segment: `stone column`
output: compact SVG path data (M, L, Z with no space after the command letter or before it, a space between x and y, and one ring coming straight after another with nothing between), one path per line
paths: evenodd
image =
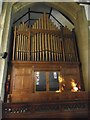
M75 23L75 28L77 40L79 52L80 59L82 66L83 78L84 82L85 90L88 91L88 23L86 18L85 11L84 7L80 7L82 8L77 12L77 19Z
M6 5L5 9L4 13L5 11L4 17L2 14L3 20L2 18L3 25L2 30L2 34L1 45L3 53L5 51L7 51L8 47L9 38L10 28L10 23L12 8L12 3L8 2L9 3L3 3ZM0 66L1 64L0 69L0 94L2 101L4 97L4 93L5 87L4 89L5 84L7 69L7 59L4 60L3 58L1 61L0 59Z
M2 47L1 42L2 44L2 39L4 27L5 19L7 7L7 3L3 3L2 13L0 15L0 52L2 52ZM1 96L2 83L3 71L3 66L2 65L3 61L4 60L0 59L0 98Z
M0 120L2 119L2 102L0 98Z
M89 81L90 77L90 24L89 26L88 37L89 37L88 48L88 52L89 50L88 55L88 65L89 63L88 68L88 82L89 92L90 90L90 79Z

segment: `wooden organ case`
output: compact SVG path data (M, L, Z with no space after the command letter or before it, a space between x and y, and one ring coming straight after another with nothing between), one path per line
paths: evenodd
M10 83L10 88L9 95L11 102L42 102L53 101L57 99L63 99L64 97L63 98L59 98L60 94L64 93L64 94L72 91L72 82L78 86L73 86L77 88L76 91L79 91L83 89L81 72L80 63L78 59L78 55L74 31L71 31L66 27L57 28L54 24L48 17L48 15L44 13L41 18L40 18L30 27L23 23L18 26L17 28L16 25L14 31L13 52L12 65Z

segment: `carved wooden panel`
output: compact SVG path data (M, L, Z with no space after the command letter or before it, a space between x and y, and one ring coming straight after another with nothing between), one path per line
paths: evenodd
M88 117L88 111L89 113L88 107L88 103L90 100L88 98L88 93L86 92L81 92L75 93L67 92L69 93L56 94L54 93L53 97L51 93L46 95L45 98L46 98L46 102L39 101L41 102L39 103L36 102L38 101L31 103L3 103L2 107L3 113L3 118L13 119L28 118L26 119L31 118L29 119L34 118L46 118L47 115L50 118L63 118L67 119L72 118L84 118ZM41 96L39 93L38 97L40 98L43 94ZM50 99L52 100L53 98L53 102L50 101ZM36 100L35 98L34 100ZM52 98L49 98L50 97Z

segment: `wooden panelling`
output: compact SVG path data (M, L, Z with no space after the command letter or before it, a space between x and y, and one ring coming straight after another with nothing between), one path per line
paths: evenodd
M68 63L52 62L53 63L47 62L14 62L16 61L12 62L11 80L10 90L11 102L38 102L42 101L44 102L50 100L52 101L57 99L58 100L63 98L60 98L60 94L64 93L64 97L68 95L66 94L70 95L66 92L70 92L71 88L71 83L70 83L73 78L75 80L77 84L81 84L81 80L79 67L79 63ZM62 92L60 93L59 91L59 94L54 91L49 92L49 86L48 79L49 79L47 75L51 71L56 71L60 72L61 76L64 78L65 84L65 90ZM35 91L35 73L33 73L37 71L46 71L46 89L47 87L46 91L43 91L39 92ZM82 91L82 88L81 89Z
M29 95L29 91L27 94L22 94L16 93L18 94L13 94L11 95L12 101L12 103L18 103L22 102L20 103L24 102L25 104L25 102L36 103L40 103L53 102L57 102L64 101L73 100L71 101L76 100L83 100L81 99L86 100L88 98L88 94L87 93L82 91L80 92L74 92L76 93L72 92L66 92L68 91L63 92L55 93L57 92L53 92L47 91L49 92L37 92L30 94Z
M32 87L33 82L32 84L33 80L33 70L31 66L31 68L25 67L18 67L20 66L16 67L13 66L12 74L11 81L11 93L13 94L17 93L18 95L18 93L22 94L23 93L27 93L29 90L29 93L32 92L32 89L33 85Z
M15 103L3 103L2 107L3 113L3 118L13 118L11 119L18 118L24 118L28 119L33 118L65 118L65 120L71 118L81 118L85 119L89 117L88 114L89 111L88 106L88 101L90 104L88 97L88 93L83 91L83 92L72 93L70 92L56 94L54 93L46 93L46 95L42 93L37 93L37 96L39 97L33 96L35 97L39 99L40 100L38 100L34 98L33 101L34 99L33 103L29 102L25 103L27 102L21 103L23 102ZM42 98L43 101L42 102L40 98ZM40 102L37 102L38 101Z

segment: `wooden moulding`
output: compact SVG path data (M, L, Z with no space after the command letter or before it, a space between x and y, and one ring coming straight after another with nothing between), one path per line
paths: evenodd
M56 102L61 102L65 101L63 102L68 101L66 102L73 101L87 101L88 103L88 93L84 91L79 91L81 92L62 92L58 93L54 92L37 92L29 94L30 93L25 93L23 92L22 94L16 93L18 94L11 94L11 102L13 103L24 102L37 103L41 103Z
M42 70L51 71L49 70L54 71L52 70L56 71L55 70L57 71L61 69L60 68L62 69L62 67L70 67L68 68L78 67L80 64L80 62L51 62L53 61L47 62L42 62L36 61L38 62L33 61L35 62L31 61L12 61L12 66L17 67L34 67L34 70L39 70L44 71Z
M80 92L74 93L66 92L68 93L62 93L58 94L56 101L55 98L56 94L52 93L53 94L49 93L51 94L46 93L46 95L42 96L44 94L39 94L39 92L37 96L42 99L45 97L48 100L46 101L39 101L37 104L37 100L36 98L32 99L35 101L31 102L21 102L7 103L3 103L2 108L3 113L2 116L4 118L10 118L8 119L13 118L11 119L18 118L16 119L24 118L28 118L26 119L31 118L67 118L65 119L70 118L89 118L88 113L89 113L88 104L89 100L87 96L88 96L88 93L84 91ZM58 99L57 101L58 97L60 97L59 101ZM48 95L50 96L47 96Z

